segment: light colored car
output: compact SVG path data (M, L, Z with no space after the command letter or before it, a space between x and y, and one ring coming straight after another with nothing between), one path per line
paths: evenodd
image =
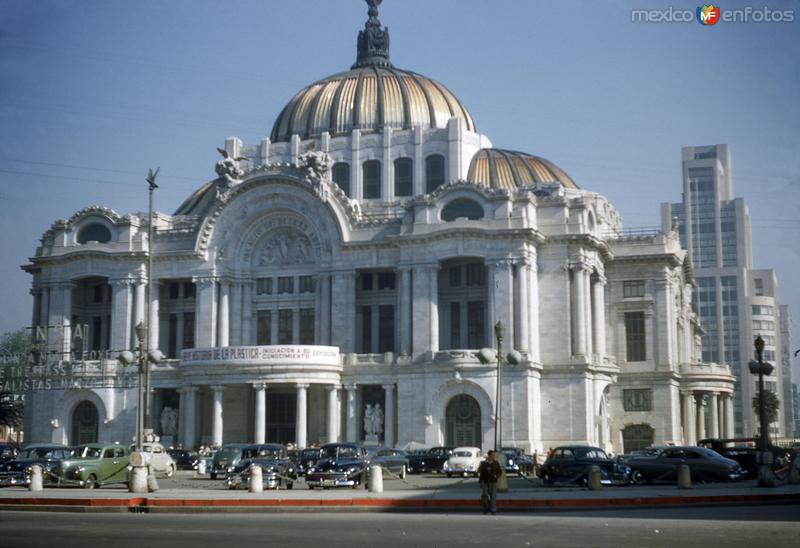
M483 459L480 448L474 447L456 447L453 451L450 457L443 466L443 470L448 477L455 475L462 475L466 477L470 475L478 476L478 468Z
M151 472L155 474L162 474L166 477L172 477L176 469L175 462L164 447L160 443L152 442L147 442L142 445L143 453L145 453L145 460L150 468ZM135 450L135 446L131 446L131 451Z

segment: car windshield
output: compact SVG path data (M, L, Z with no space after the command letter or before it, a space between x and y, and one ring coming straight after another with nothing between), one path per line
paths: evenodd
M576 458L583 459L608 459L608 458L604 451L600 449L596 448L589 448L585 449L576 449L575 452Z
M278 458L282 455L279 449L261 448L254 448L246 451L244 456L247 458Z
M12 447L6 447L1 449L0 452L0 456L5 457L13 456L14 452Z
M457 457L471 457L473 456L471 452L469 451L456 451L452 454Z
M301 456L300 458L304 460L314 459L319 457L320 451L319 449L306 449L301 452Z
M214 455L220 459L233 459L239 457L241 453L241 448L224 448Z
M322 448L326 458L333 459L340 459L357 458L357 451L355 447L345 446L337 446L333 447Z
M86 446L82 446L75 449L74 454L74 458L83 459L90 459L99 458L101 454L102 450L101 448Z

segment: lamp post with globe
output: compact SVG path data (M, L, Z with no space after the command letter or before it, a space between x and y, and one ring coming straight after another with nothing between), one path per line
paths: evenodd
M759 334L754 342L757 360L752 360L748 363L751 374L758 374L758 381L759 391L758 395L759 421L760 433L758 446L758 462L759 466L758 471L758 482L759 486L775 486L775 478L772 469L773 456L769 449L769 427L766 412L765 400L764 375L770 375L775 367L771 364L763 361L763 352L765 343Z

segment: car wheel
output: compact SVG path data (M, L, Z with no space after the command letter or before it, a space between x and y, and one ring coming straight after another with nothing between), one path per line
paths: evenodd
M97 480L96 476L93 474L91 474L84 483L83 487L86 489L93 489L100 486L97 485Z
M310 490L314 490L314 485L309 485L311 484L307 485L308 489Z
M584 476L578 480L578 484L582 487L586 488L589 484L589 481L588 476Z
M171 478L173 475L175 471L174 465L169 465L166 470L165 474L167 478Z
M402 480L406 479L407 473L406 466L404 465L402 465L399 476L400 476L401 481Z
M552 485L554 483L553 479L549 473L544 473L542 477L543 482L548 485Z
M287 482L286 485L286 489L289 490L293 489L294 482Z
M211 473L210 474L210 479L212 480L216 480L217 478L217 474L213 472Z
M449 479L450 478L452 477L452 474L449 472L447 472L446 475Z
M637 485L643 485L647 483L647 482L641 470L635 469L631 471L630 478L632 484Z

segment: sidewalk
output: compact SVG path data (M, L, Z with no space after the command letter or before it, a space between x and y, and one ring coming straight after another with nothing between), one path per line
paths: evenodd
M121 488L104 488L96 491L66 488L53 488L34 493L18 487L0 489L0 510L73 511L208 512L308 511L423 511L438 512L479 510L479 492L465 489L456 490L444 488L396 490L373 493L360 489L307 490L303 489L270 491L254 494L241 490L174 488L141 495L132 494ZM587 510L665 506L800 503L800 485L790 485L774 488L759 488L752 482L747 484L702 484L689 489L679 489L673 485L607 488L597 491L571 487L556 488L544 487L516 488L498 495L498 509L510 511Z

